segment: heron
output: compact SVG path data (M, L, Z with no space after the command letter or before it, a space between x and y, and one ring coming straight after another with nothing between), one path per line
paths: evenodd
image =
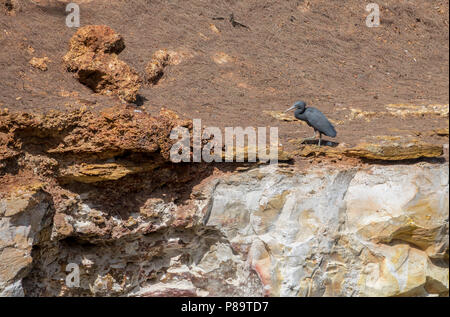
M335 129L323 113L319 110L313 107L306 107L306 103L303 101L296 101L294 105L285 111L286 112L296 109L293 115L298 119L304 121L311 127L314 129L314 136L304 139L302 143L306 141L313 140L316 138L316 133L319 132L319 140L318 145L321 145L322 134L331 137L336 137L337 133Z

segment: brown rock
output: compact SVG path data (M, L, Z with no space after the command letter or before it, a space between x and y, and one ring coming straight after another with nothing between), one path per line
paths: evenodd
M234 146L232 150L233 151L232 156L233 161L237 161L240 159L245 161L243 162L248 162L253 160L257 160L254 162L265 162L277 160L277 161L282 162L290 161L292 159L292 155L288 152L284 151L282 147L278 147L278 151L275 155L269 146L265 148L265 156L263 153L263 157L261 157L258 148L250 147L246 146L243 148L241 148ZM227 157L226 151L222 151L222 158L224 162ZM264 151L264 150L260 152L264 153Z
M18 0L0 0L0 5L2 10L3 9L7 15L12 15L13 17L16 13L16 12L20 10L20 4Z
M25 153L20 148L27 148L34 141L44 145L42 149L47 155L57 158L53 163L42 158L32 164L37 164L35 172L46 171L66 182L75 181L89 183L110 180L117 180L131 174L140 173L151 171L156 167L169 162L170 158L170 148L177 141L170 139L171 130L177 126L191 127L190 121L181 119L172 111L163 109L159 116L154 117L142 112L137 112L126 107L115 107L104 111L100 114L84 110L79 110L68 113L51 112L46 115L32 115L25 113L16 113L0 112L0 128L7 128L8 133L0 134L0 162L9 160L21 153ZM137 158L135 159L116 160L115 157L126 153ZM44 139L48 141L38 141Z
M51 112L45 115L33 115L26 113L0 113L0 127L7 127L9 132L8 138L10 142L24 146L34 139L44 138L48 140L45 152L53 154L68 154L73 155L92 154L102 158L110 158L125 151L131 151L135 153L157 153L169 160L169 152L172 145L175 141L169 138L171 130L177 126L189 127L190 121L181 119L172 111L163 109L159 116L151 116L145 113L138 113L126 107L115 107L106 110L99 114L85 110L77 110L69 113Z
M363 143L353 148L344 150L344 154L348 156L354 156L362 158L378 160L386 160L391 161L422 158L425 157L440 157L443 153L442 146L430 144L422 142L412 142L412 143L400 145L401 144L379 144Z
M324 155L331 157L338 157L341 155L365 159L391 161L395 161L413 159L439 157L443 155L443 149L442 145L438 145L427 143L414 139L399 137L383 136L379 136L360 143L354 146L350 146L343 144L337 147L329 147L325 146L319 147L316 145L300 145L300 149L294 153L303 157ZM301 143L296 140L291 140L290 143Z
M163 162L138 163L126 162L124 163L115 163L93 164L82 164L69 167L61 172L61 179L70 182L75 181L85 183L92 183L111 180L117 180L127 175L149 171L151 171L157 167Z
M65 64L68 71L75 72L78 80L93 90L94 92L106 95L116 95L122 100L129 102L134 102L141 84L142 80L135 70L122 61L117 56L125 47L123 38L108 26L90 25L79 29L70 41L70 46L69 51L63 58Z
M449 128L440 128L442 129L438 129L434 130L435 134L437 134L439 136L447 136L448 138L449 134Z
M148 82L152 84L157 84L159 80L160 80L164 73L164 68L172 63L172 59L176 54L175 52L164 49L163 50L159 50L154 53L152 58L150 62L146 65L146 74Z
M64 214L58 213L54 215L54 228L58 235L65 237L72 235L73 231L74 231L72 225L71 225L66 221L65 216Z
M38 69L42 71L47 71L48 69L47 63L50 61L48 57L39 58L33 57L29 62L29 64L33 67Z

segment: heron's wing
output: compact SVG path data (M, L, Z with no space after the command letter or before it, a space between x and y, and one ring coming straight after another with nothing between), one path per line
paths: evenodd
M309 124L320 132L326 135L331 137L335 137L337 134L335 129L333 126L325 116L322 112L315 108L307 108L304 113L307 120Z

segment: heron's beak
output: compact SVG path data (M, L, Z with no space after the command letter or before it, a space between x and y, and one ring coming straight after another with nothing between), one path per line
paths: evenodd
M287 112L295 108L295 106L293 106L284 111L285 112Z

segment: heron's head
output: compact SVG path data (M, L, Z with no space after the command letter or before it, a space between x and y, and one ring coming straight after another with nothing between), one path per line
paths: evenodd
M298 109L302 111L302 112L304 111L306 107L306 103L303 101L298 101L294 103L293 106L292 106L284 112L287 112L294 109Z

